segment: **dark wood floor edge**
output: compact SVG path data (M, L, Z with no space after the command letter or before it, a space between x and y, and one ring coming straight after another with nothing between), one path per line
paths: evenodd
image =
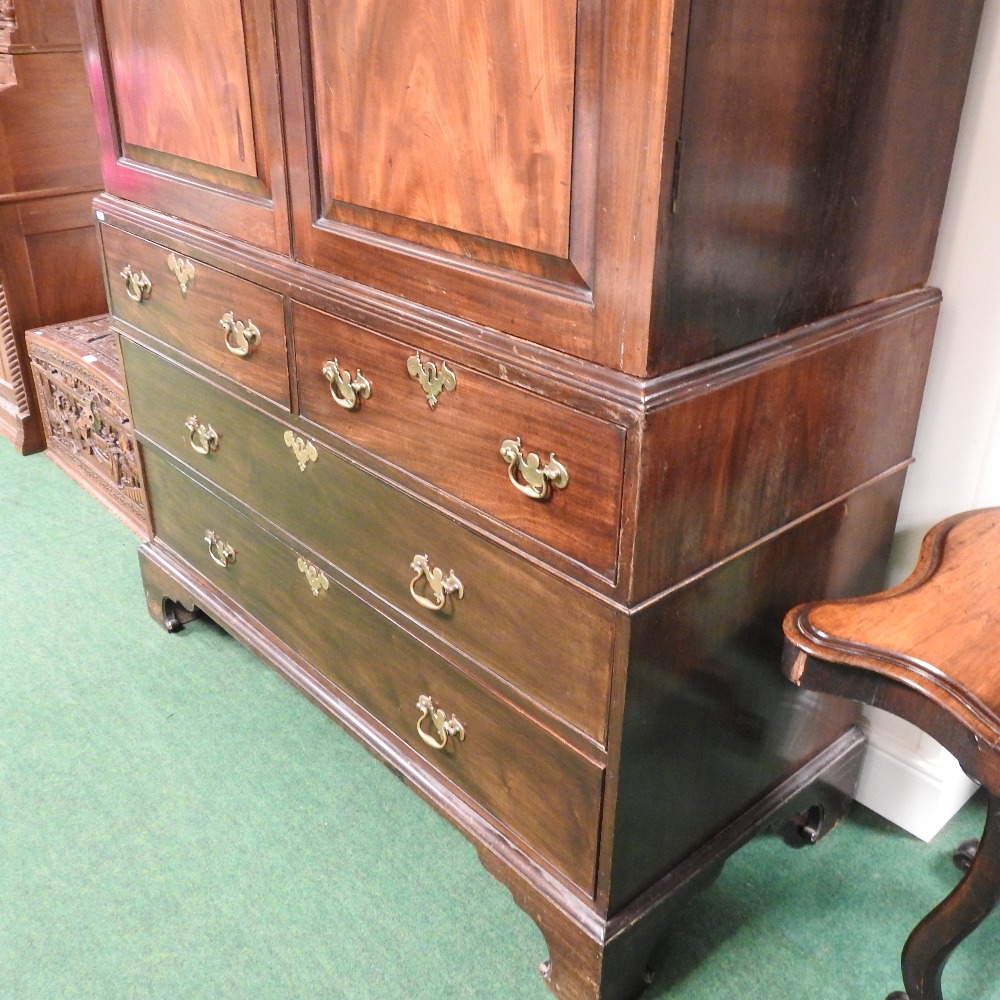
M607 938L611 940L627 932L653 911L672 902L677 895L682 895L733 853L757 835L775 824L804 793L830 773L844 766L860 755L866 743L862 730L854 726L795 772L673 869L670 873L609 920Z

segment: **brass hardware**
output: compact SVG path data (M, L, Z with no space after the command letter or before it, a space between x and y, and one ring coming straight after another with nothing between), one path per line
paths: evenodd
M426 555L414 555L410 568L416 573L410 584L410 593L417 603L430 610L442 610L449 596L454 596L456 600L464 597L464 587L453 571L449 570L447 577L440 568L432 568ZM422 579L434 597L429 598L417 592L416 586Z
M437 405L438 397L442 391L454 391L457 385L457 377L447 366L446 362L442 362L440 372L434 362L422 363L418 351L416 355L407 359L407 370L410 376L418 381L426 395L429 407L433 408Z
M140 304L151 296L152 282L141 270L138 275L133 271L130 265L126 264L120 275L125 281L126 292L130 299Z
M418 699L416 706L422 713L417 723L417 730L420 737L423 742L434 749L441 750L446 747L450 738L455 738L460 741L465 741L465 728L453 714L448 720L443 709L435 709L431 695L421 695ZM423 729L424 720L429 717L437 733L437 737Z
M261 341L261 332L249 318L245 324L241 321L235 320L233 311L228 311L221 318L219 322L221 327L225 330L225 341L227 349L233 354L239 357L247 357Z
M283 437L284 442L292 451L298 463L300 471L306 471L308 463L317 461L318 453L314 444L295 434L290 430L285 430Z
M195 268L193 262L186 258L177 256L172 252L168 255L167 262L168 268L174 276L178 282L182 296L186 297L189 285L194 278L195 274Z
M210 556L215 563L224 568L225 568L236 560L236 551L229 544L224 541L212 530L208 530L203 540L208 544L208 547Z
M322 373L330 384L330 392L333 399L339 406L349 410L356 409L360 404L360 399L369 399L371 392L371 384L362 374L359 368L353 380L348 369L341 370L337 358L324 363Z
M196 415L192 415L185 422L185 426L189 432L190 444L193 450L198 454L207 455L217 450L219 445L219 435L210 425L200 423Z
M311 562L301 557L297 558L297 566L300 572L304 574L314 596L320 596L322 592L329 590L329 581L325 574L316 566Z
M545 500L550 496L552 488L563 489L568 484L569 474L565 467L556 461L554 453L550 453L550 461L543 466L538 455L533 453L522 455L520 438L504 440L500 446L500 454L509 467L509 477L512 484L522 493L534 499ZM519 473L524 482L519 482L515 476Z

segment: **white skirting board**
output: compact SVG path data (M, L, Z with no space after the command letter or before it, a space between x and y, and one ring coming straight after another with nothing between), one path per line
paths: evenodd
M857 801L925 842L929 842L976 791L978 786L964 774L954 757L931 738L909 723L879 710L866 708L863 722L869 740L856 794Z

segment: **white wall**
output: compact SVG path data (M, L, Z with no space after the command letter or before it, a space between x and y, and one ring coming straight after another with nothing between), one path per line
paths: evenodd
M1000 0L987 0L978 44L930 283L942 289L944 297L914 451L916 462L907 475L890 572L890 583L906 577L915 564L921 538L930 527L951 513L1000 503ZM975 790L952 758L930 739L909 725L874 711L869 714L869 747L857 799L921 838L929 840Z
M923 532L947 515L975 507L1000 504L1000 0L987 0L978 44L930 283L942 289L944 296L914 453L917 461L908 473L899 520L894 573L905 575L913 564Z

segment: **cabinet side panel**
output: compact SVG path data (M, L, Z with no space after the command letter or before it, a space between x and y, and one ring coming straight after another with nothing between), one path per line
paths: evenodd
M904 476L900 473L882 480L683 587L634 617L629 680L626 694L610 889L613 913L680 862L725 825L840 736L855 718L849 705L796 690L780 673L783 613L801 599L868 592L880 587Z
M929 290L894 299L896 307L864 307L784 339L785 349L763 363L734 364L710 377L700 377L648 420L641 481L641 499L632 600L643 600L711 565L889 469L909 461L938 311L937 293Z
M669 262L657 302L658 370L675 368L868 301L916 288L926 282L934 249L982 5L978 0L843 0L805 5L796 0L705 0L692 6L689 65L686 77L676 207L671 223Z

